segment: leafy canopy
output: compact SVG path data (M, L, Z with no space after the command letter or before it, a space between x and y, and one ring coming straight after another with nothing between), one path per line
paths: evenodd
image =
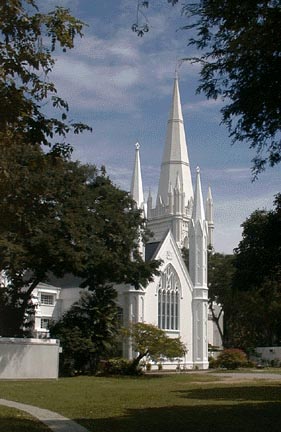
M84 23L72 16L67 8L58 7L46 14L40 13L34 0L5 0L0 3L0 61L1 65L0 78L0 96L1 100L0 113L0 122L1 140L6 137L21 137L22 141L31 144L40 144L53 147L53 151L67 153L71 150L66 140L66 134L72 130L75 134L90 128L86 125L68 120L68 104L57 95L57 90L49 78L55 63L53 55L54 50L60 48L64 51L73 48L75 36L82 36ZM45 108L47 103L53 113L57 108L58 116L47 116Z
M251 214L249 218L242 224L243 230L242 238L235 252L235 257L234 262L235 270L233 282L233 290L238 303L236 319L240 323L240 327L236 333L240 332L246 342L251 343L251 346L279 344L281 340L281 322L280 318L281 314L281 195L278 194L274 202L274 209L269 211L263 210L257 210Z
M200 84L197 92L204 92L208 98L221 99L224 103L222 110L222 122L226 124L233 142L245 142L256 152L252 161L254 178L268 166L272 167L281 162L281 143L280 139L281 119L281 11L280 0L246 0L242 2L235 0L205 0L194 2L184 1L182 8L182 13L186 18L187 24L182 28L190 31L189 44L202 53L190 58L183 59L200 64ZM153 0L144 2L137 1L137 19L131 29L139 36L143 36L149 29L149 21L144 11ZM166 0L173 5L179 0Z
M280 115L281 103L281 9L279 1L266 0L258 1L233 1L211 0L194 3L186 3L183 7L183 11L189 22L184 28L196 30L196 36L190 38L189 43L202 51L202 55L193 61L201 63L201 82L198 91L202 91L210 98L222 98L227 104L222 109L222 120L228 127L233 141L243 141L249 143L250 148L256 149L256 155L253 160L253 170L256 175L268 165L273 166L281 161L281 143L280 139L281 119Z
M132 339L133 348L138 354L134 360L135 364L139 364L140 360L145 357L150 357L154 361L159 361L163 357L171 359L183 356L186 350L186 348L180 338L169 338L163 330L151 324L141 323L137 323L131 325L126 334Z
M99 171L94 167L73 162L51 153L46 155L39 146L22 144L14 141L5 146L1 143L1 151L4 162L1 166L0 197L0 271L4 272L8 279L6 290L9 306L16 311L10 328L6 328L8 321L5 317L11 315L9 308L1 312L1 335L20 335L26 312L30 305L33 291L39 282L46 282L51 274L61 277L68 272L81 278L81 286L92 289L111 283L125 283L132 284L137 288L150 280L158 265L156 261L144 262L138 251L138 239L140 235L145 234L144 221L139 210L135 208L134 202L127 193L115 187L105 173Z
M59 338L63 349L61 361L61 373L68 374L88 372L96 373L100 359L104 358L110 354L115 346L116 336L119 329L118 313L118 309L115 302L117 295L116 291L110 286L104 286L90 291L83 291L78 301L74 303L61 319L51 327L51 336Z

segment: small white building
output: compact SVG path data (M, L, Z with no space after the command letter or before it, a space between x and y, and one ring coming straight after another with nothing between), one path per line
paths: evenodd
M211 317L208 312L207 251L208 245L213 245L213 202L210 187L206 203L206 210L204 206L201 187L200 170L196 169L195 190L193 194L193 189L181 104L178 81L176 77L174 84L171 109L168 121L166 140L161 167L157 198L154 206L150 192L145 204L142 183L139 143L136 147L135 162L132 178L131 194L139 208L143 209L147 219L148 228L154 233L154 238L147 246L139 245L145 259L162 259L161 272L146 288L137 290L127 285L117 286L119 304L123 312L124 323L135 322L145 322L154 324L165 330L170 337L181 337L186 346L186 354L180 363L188 368L208 369L208 343L219 346L221 342ZM52 282L53 285L40 284L35 293L37 304L35 323L35 332L39 338L46 336L49 319L57 320L79 296L79 281L66 278L62 281ZM182 257L182 247L189 248L189 271ZM133 354L131 345L127 344L124 348L124 356L131 358ZM175 367L178 361L172 364L164 361L164 367Z

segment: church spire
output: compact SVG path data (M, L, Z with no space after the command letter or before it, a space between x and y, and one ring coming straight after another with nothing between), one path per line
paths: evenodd
M131 185L131 196L137 204L138 209L139 208L143 208L144 200L143 190L142 179L141 171L140 158L139 152L140 146L138 142L135 145L136 150L135 153L135 160L133 173Z
M164 204L168 205L169 184L175 185L178 175L179 177L179 181L183 188L183 192L185 197L185 201L184 206L186 206L189 200L193 195L191 176L185 134L179 88L177 75L174 82L172 102L168 123L167 129L165 149L163 154L158 191L158 196L161 196Z

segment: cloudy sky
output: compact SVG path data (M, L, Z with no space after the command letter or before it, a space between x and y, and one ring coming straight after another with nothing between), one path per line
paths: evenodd
M57 61L52 78L56 84L60 95L66 98L71 107L71 116L92 126L93 132L75 138L74 158L81 161L106 166L107 172L117 185L129 190L134 157L134 143L140 141L143 180L146 197L149 188L156 194L171 98L175 68L179 59L196 54L193 48L187 47L188 33L180 28L187 22L181 15L180 6L173 7L165 0L150 0L150 8L144 10L149 20L150 30L142 39L132 32L131 25L136 21L136 0L41 0L41 7L60 5L69 7L73 14L88 24L84 38L78 40L74 49L65 54L56 53ZM232 146L225 127L220 124L220 102L206 99L203 95L195 95L199 74L198 67L184 62L180 68L180 88L188 147L193 179L196 167L200 165L203 191L206 197L208 185L212 187L215 215L215 247L217 251L231 253L241 238L240 224L257 208L271 208L274 195L280 191L280 168L268 169L255 182L251 182L251 163L254 153L248 150L245 144L236 144Z

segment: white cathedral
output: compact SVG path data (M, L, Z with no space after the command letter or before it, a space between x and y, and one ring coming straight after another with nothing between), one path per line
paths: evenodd
M207 262L207 253L208 245L213 246L213 202L210 187L204 211L199 168L196 169L195 192L193 190L182 112L178 82L176 77L174 84L171 109L168 121L166 141L161 167L158 191L155 207L150 192L146 204L144 201L139 150L140 145L136 144L135 162L132 177L131 194L137 205L146 215L148 228L154 235L150 243L139 246L145 260L158 259L162 261L160 274L146 287L138 290L128 285L117 286L118 304L122 311L124 325L134 322L144 322L153 324L164 330L170 338L180 336L186 347L185 357L180 360L183 367L188 369L195 368L204 369L208 368L208 345L221 346L221 340L215 324L212 320L208 307ZM47 336L49 320L58 320L78 297L81 290L77 279L69 277L51 284L40 284L34 294L38 301L35 320L35 334L39 337ZM123 356L130 359L134 354L130 341L123 345ZM182 247L189 248L189 271L182 257ZM164 368L176 368L178 360L164 362Z

